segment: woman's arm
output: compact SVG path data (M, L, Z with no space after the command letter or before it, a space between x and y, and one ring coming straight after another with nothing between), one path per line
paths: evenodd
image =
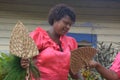
M108 80L120 80L120 79L117 74L117 73L111 70L107 69L104 67L99 63L95 61L90 61L89 65L90 63L90 67L95 68L101 75L102 76Z

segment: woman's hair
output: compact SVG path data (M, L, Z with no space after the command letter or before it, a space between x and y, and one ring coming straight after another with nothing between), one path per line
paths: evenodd
M64 4L59 4L57 5L50 10L49 12L48 21L50 25L53 25L54 21L58 21L64 17L67 16L69 16L74 23L76 19L76 16L74 10L70 7Z

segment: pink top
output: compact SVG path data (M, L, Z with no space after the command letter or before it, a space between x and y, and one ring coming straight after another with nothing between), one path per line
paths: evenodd
M64 52L61 52L59 47L49 36L46 31L42 29L40 27L38 28L32 32L31 31L30 35L34 40L40 52L38 56L35 57L36 61L36 64L40 72L40 79L38 80L68 80L68 76L70 65L70 51L76 49L77 47L77 43L75 39L71 37L66 36L66 35L60 37L61 44L63 51ZM36 79L31 79L34 80Z
M116 56L114 61L113 61L112 65L110 69L116 72L120 78L120 51Z

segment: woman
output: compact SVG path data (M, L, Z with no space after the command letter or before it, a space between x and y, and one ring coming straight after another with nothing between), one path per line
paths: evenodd
M110 69L107 69L104 67L99 63L95 61L90 61L89 65L90 63L90 67L95 68L101 75L102 76L108 80L120 80L120 51L115 58L115 60L113 62L112 67L111 65Z
M36 65L40 72L41 77L37 80L68 80L68 76L70 68L70 54L71 50L73 50L77 48L77 43L75 39L71 37L66 36L66 34L74 23L75 23L76 17L75 13L74 13L73 9L64 4L60 4L58 5L57 5L50 10L48 20L49 23L52 27L48 30L46 31L39 27L34 30L34 31L30 33L30 35L35 42L37 46L39 51L39 55L38 55L34 58L35 62ZM22 67L27 67L23 59L21 62ZM71 75L74 77L77 77L73 75ZM35 80L33 77L32 80Z

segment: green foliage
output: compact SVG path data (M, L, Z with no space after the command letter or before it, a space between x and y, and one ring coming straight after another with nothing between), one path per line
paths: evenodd
M40 73L37 68L34 64L34 63L31 59L30 61L30 72L33 73L34 78L36 78L36 79L40 77Z
M3 80L6 75L8 72L10 68L9 69L8 64L12 59L13 57L10 55L4 53L0 53L0 80Z
M26 72L26 70L25 69L21 67L20 60L22 60L18 57L14 56L13 57L9 62L8 64L7 62L7 67L9 68L8 72L4 79L5 80L25 80Z
M25 80L26 70L21 67L20 64L20 58L17 57L9 54L1 53L0 54L0 65L1 63L0 68L0 80Z
M26 73L26 69L22 68L20 62L21 58L8 54L10 55L8 55L4 53L0 53L0 65L1 63L0 68L0 80L25 80ZM40 75L40 74L38 70L32 61L31 59L30 64L30 71L36 79L41 76Z

